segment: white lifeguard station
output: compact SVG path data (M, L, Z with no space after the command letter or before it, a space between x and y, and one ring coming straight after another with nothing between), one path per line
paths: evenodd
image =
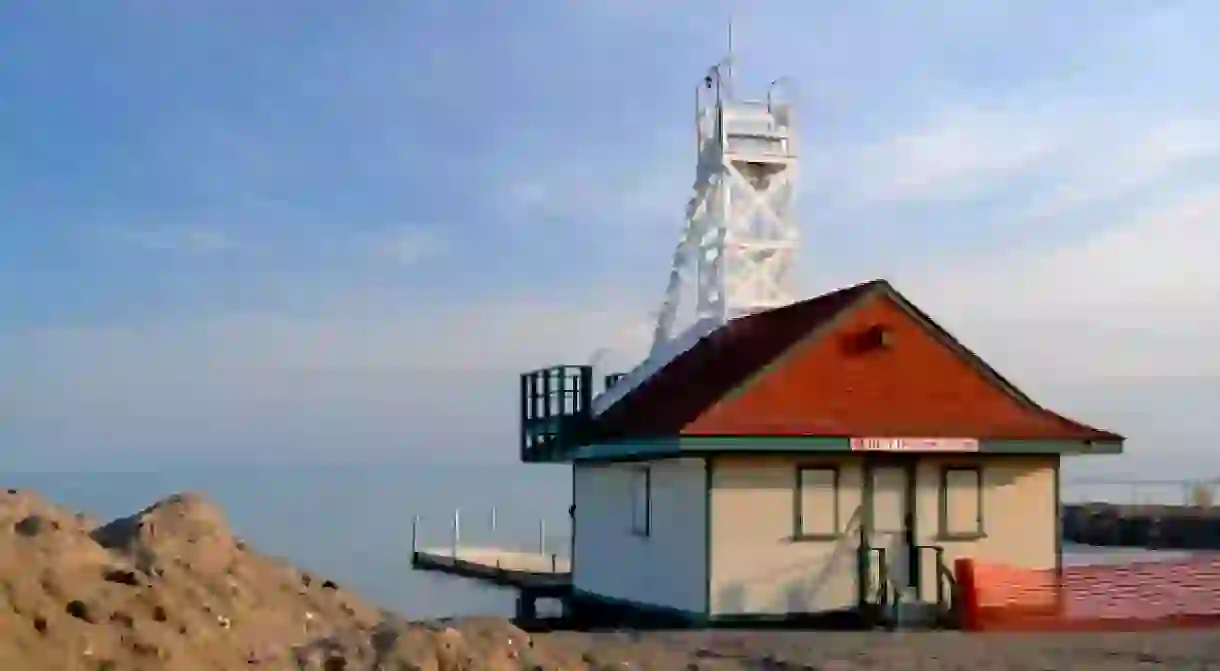
M489 574L528 593L563 593L570 613L580 618L695 624L741 623L948 624L954 617L952 561L968 557L1030 569L1056 569L1062 565L1059 477L1063 455L1122 452L1123 437L1066 418L1039 405L975 355L884 280L873 280L795 302L791 276L799 238L794 209L798 157L794 108L777 80L755 101L736 95L730 58L708 71L696 94L696 180L647 357L628 372L596 376L592 366L552 366L520 376L520 461L572 465L573 494L570 570L542 585L534 570L510 574L501 565ZM481 577L472 564L464 574Z

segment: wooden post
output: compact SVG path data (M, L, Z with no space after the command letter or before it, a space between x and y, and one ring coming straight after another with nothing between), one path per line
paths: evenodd
M453 514L452 537L452 555L455 560L458 556L458 554L460 543L460 509L455 509Z
M523 590L518 595L517 601L516 616L518 620L526 622L537 620L536 595L528 590Z
M415 515L412 520L411 535L411 546L412 558L418 553L418 537L419 515Z

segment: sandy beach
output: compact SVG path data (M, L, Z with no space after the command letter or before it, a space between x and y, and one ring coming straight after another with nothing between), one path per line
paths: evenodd
M537 638L543 648L583 651L589 669L615 668L613 662L636 669L726 669L915 670L1032 670L1207 669L1220 668L1220 630L1138 634L967 634L955 632L880 633L876 632L847 633L827 632L726 631L598 634L556 633Z
M57 671L292 669L328 671L405 671L677 669L1167 669L1220 668L1220 631L1188 631L1147 634L1085 634L987 635L940 632L647 631L527 633L503 618L485 617L413 621L385 610L327 578L305 572L280 559L263 555L231 531L221 510L200 493L175 494L136 513L105 523L45 501L32 491L0 491L0 632L0 670Z

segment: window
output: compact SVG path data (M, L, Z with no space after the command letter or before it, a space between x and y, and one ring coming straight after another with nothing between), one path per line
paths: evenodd
M980 538L984 535L983 519L983 494L981 469L974 467L947 467L942 470L940 488L940 522L939 537L948 540L968 540Z
M839 470L834 467L802 467L797 470L794 507L795 519L794 539L799 540L828 540L837 538L841 535L839 495Z
M649 467L638 467L632 469L631 476L631 531L634 535L645 536L650 535L651 510L651 475Z

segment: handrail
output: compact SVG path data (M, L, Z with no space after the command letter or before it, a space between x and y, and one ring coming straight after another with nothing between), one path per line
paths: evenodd
M874 595L877 604L884 607L889 605L890 589L888 555L886 548L876 547L868 547L866 556L870 562L871 556L874 552L877 556L878 580Z
M857 569L859 584L858 597L862 608L869 604L870 598L879 611L873 615L884 617L889 606L890 588L888 573L888 555L885 548L871 546L862 526L857 551ZM872 570L872 559L874 552L877 556L877 569L878 579L875 587L870 585Z
M889 579L889 557L886 548L870 546L866 534L861 533L857 554L858 572L860 583L858 595L862 606L877 606L876 615L886 618L894 615L901 604L902 591L893 589ZM959 588L953 572L945 562L945 549L938 545L914 545L911 560L915 571L921 571L923 553L929 551L934 554L936 585L936 604L939 620L955 627L958 621L958 610L962 602L959 593ZM876 554L877 584L871 585L874 553Z
M934 563L937 568L936 575L936 602L938 607L943 609L946 604L945 586L941 578L941 573L940 569L944 566L944 548L938 545L915 545L917 556L916 562L919 568L922 569L922 560L924 551L931 551L934 556Z
M944 557L945 553L943 547L938 545L918 545L915 550L921 556L924 551L933 551L936 570L936 602L938 610L945 617L954 617L956 606L960 603L956 581L952 571L945 562Z
M943 588L948 596L948 608L951 610L954 604L958 603L958 588L956 579L952 570L942 562L937 566L938 582L938 591Z

